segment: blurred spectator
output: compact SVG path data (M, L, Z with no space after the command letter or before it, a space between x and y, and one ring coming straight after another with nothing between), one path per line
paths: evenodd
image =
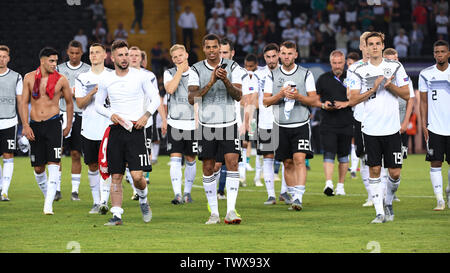
M262 4L259 0L252 0L251 3L251 14L257 15L256 16L260 14L260 12L262 12L264 8Z
M151 49L150 53L151 57L151 68L154 73L158 76L160 74L156 74L161 70L161 62L163 57L162 44L164 44L160 41L158 42L157 42L155 46Z
M425 36L429 35L428 34L427 27L427 20L428 12L426 8L423 5L422 1L419 1L415 7L412 13L413 19L414 17L414 22L417 23L418 27L421 29Z
M326 53L325 52L325 43L321 32L319 31L315 31L315 37L314 41L311 46L311 51L312 55L321 59L325 58Z
M297 43L299 47L299 52L300 58L303 58L308 59L310 56L310 48L312 40L312 37L310 33L307 29L306 25L302 25L300 29L297 33Z
M223 28L220 23L214 23L210 28L208 31L208 33L216 34L217 35L221 37L225 35Z
M189 50L192 46L193 44L194 29L198 29L198 26L195 14L191 12L190 6L186 6L184 11L180 16L178 20L178 26L182 28L183 43ZM189 45L187 42L189 39Z
M334 26L336 26L338 23L340 19L340 15L336 9L334 9L329 12L328 21Z
M99 43L104 44L105 41L106 31L103 27L103 25L102 21L97 21L97 23L96 27L92 32L93 37L95 42Z
M360 21L361 29L363 32L367 30L370 25L372 25L374 18L375 18L372 10L367 7L367 4L363 4L362 7L361 11L359 13L358 20Z
M405 35L405 31L404 29L400 29L398 35L394 37L394 46L398 53L398 57L400 58L404 58L407 57L407 53L409 44L409 41L408 36Z
M281 39L279 31L277 31L276 26L277 25L273 22L272 21L269 25L269 28L266 37L265 41L268 43L279 43Z
M424 36L422 32L418 27L417 23L414 23L412 24L413 28L410 33L410 55L413 56L419 56L421 55L422 45L424 38Z
M400 6L398 0L394 0L393 7L390 15L389 34L392 37L397 33L401 27Z
M262 35L265 36L266 36L269 29L270 21L271 20L267 19L264 12L261 12L259 15L258 19L256 20L255 25L257 33Z
M227 31L225 35L226 38L233 42L233 44L236 44L237 36L233 31L233 28L230 26L228 26L227 29Z
M240 13L242 10L242 5L240 0L235 0L231 3L233 3L234 8L239 10Z
M222 2L216 2L215 7L211 9L211 14L212 14L216 13L217 15L223 17L221 16L225 16L225 10L224 6Z
M276 0L276 4L279 5L283 5L290 6L291 4L291 0Z
M246 52L250 52L252 47L253 36L251 32L245 27L244 27L240 29L238 33L237 43L240 48L242 48L242 51Z
M127 32L123 27L123 23L121 22L119 22L117 28L114 32L114 39L117 40L124 40L126 41L128 37L128 33Z
M227 29L230 28L231 28L231 32L237 36L238 30L239 17L237 17L235 11L232 11L231 15L226 18L225 27L226 25Z
M347 26L357 23L357 14L358 14L357 10L357 6L355 5L351 5L347 3L345 13L345 21Z
M88 38L84 33L83 29L80 28L77 34L77 35L74 36L74 40L75 40L81 43L83 52L86 53L88 42Z
M291 41L296 42L297 33L296 29L292 28L290 21L286 26L282 32L281 39L282 37L283 41Z
M345 56L346 55L347 55L348 50L347 49L347 45L350 40L350 39L347 33L347 29L344 27L342 27L340 32L337 32L335 36L336 44L336 49L343 52Z
M294 27L300 28L307 23L308 18L306 14L307 13L302 12L298 17L294 18L293 25L294 23Z
M376 5L372 8L373 10L373 14L374 18L373 25L376 25L378 30L384 33L386 32L385 25L385 16L384 18L385 12L384 0L381 5Z
M313 18L310 18L307 25L307 28L310 33L315 33L315 32L318 28L319 27L319 23Z
M438 36L441 35L442 35L443 39L444 40L448 41L448 30L449 20L447 15L444 10L440 10L439 13L439 15L437 15L435 20L436 22L436 32Z
M436 6L437 6L438 13L439 11L443 11L447 16L449 9L449 5L448 0L439 0L439 1Z
M130 31L130 33L134 34L135 33L134 29L137 22L139 29L139 33L144 34L147 32L142 28L143 9L143 0L133 0L134 9L135 13L135 18L132 23Z
M233 11L235 15L235 16L239 18L240 16L241 18L241 9L235 7L235 4L232 2L229 7L225 10L225 18L226 18L232 15Z
M349 32L348 35L350 43L349 42L349 47L351 51L359 51L360 38L361 34L362 34L360 30L358 30L356 24L352 24Z
M206 29L208 33L212 33L219 34L211 31L216 28L216 26L217 24L219 28L222 29L222 33L223 31L224 25L224 21L222 17L219 17L217 13L213 12L212 17L208 19L206 26Z
M88 10L89 9L92 11L93 15L93 21L104 20L105 18L105 11L103 5L100 0L95 0L92 4L88 6Z
M326 9L327 5L327 1L325 0L311 0L311 8L317 15L318 20L321 20L322 18L322 14Z
M283 5L283 8L279 11L277 16L278 18L280 27L284 28L288 25L287 24L291 22L291 17L292 17L291 13L288 9L288 7L287 5Z

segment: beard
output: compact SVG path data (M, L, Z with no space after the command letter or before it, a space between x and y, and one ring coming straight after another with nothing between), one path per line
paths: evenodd
M115 63L116 67L120 69L120 70L124 70L128 69L129 65L129 63L123 64L119 63Z

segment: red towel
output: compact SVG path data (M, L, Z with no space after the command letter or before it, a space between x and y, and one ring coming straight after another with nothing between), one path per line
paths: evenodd
M99 155L98 160L100 174L105 181L108 177L109 179L110 174L108 171L107 158L107 148L110 130L110 129L109 125L105 131L104 136L101 143L99 151Z
M46 93L49 97L51 99L53 98L55 91L55 87L58 81L61 77L61 75L56 71L48 75L48 79L46 87ZM39 89L42 76L41 70L39 66L36 71L35 78L35 80L32 92L32 97L35 99L39 99L40 95Z

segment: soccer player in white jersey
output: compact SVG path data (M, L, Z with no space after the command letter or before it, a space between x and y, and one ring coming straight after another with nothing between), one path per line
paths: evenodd
M98 90L98 82L103 75L112 72L103 65L106 58L106 49L102 44L94 43L89 47L89 58L92 66L89 71L79 75L75 82L75 97L78 108L82 109L81 142L83 156L85 164L88 165L88 178L93 200L93 206L89 213L94 214L99 213L106 214L108 210L107 201L108 203L111 182L111 178L104 180L99 173L99 169L98 158L100 146L104 133L110 122L107 118L99 114L95 109L95 97ZM108 105L108 101L105 99L105 105Z
M176 67L166 70L163 75L164 85L167 95L167 123L168 145L167 149L170 156L170 174L174 195L173 204L191 203L193 201L191 195L192 186L196 175L196 165L197 143L194 138L195 123L194 116L194 107L188 103L188 90L187 86L189 74L188 54L184 45L176 44L170 48L169 52ZM182 156L184 156L186 166L184 174L185 178L184 194L181 196L182 180Z
M410 100L406 101L399 97L399 107L401 127L400 132L402 140L402 148L403 158L406 159L408 150L408 136L406 132L412 112L414 103L415 92L413 86L411 79L408 86L410 93ZM389 60L393 60L398 61L398 55L397 51L393 48L386 48L383 53L383 57ZM386 192L386 186L387 178L382 182L384 182L385 190ZM400 201L395 194L394 201ZM388 170L385 170L386 175Z
M360 102L362 103L353 104L354 130L354 137L355 153L357 157L361 159L361 165L360 172L362 180L368 194L366 202L361 206L366 207L374 206L372 201L369 184L369 168L365 162L364 153L364 148L361 129L361 125L364 109L364 103ZM360 45L359 47L362 53L362 59L354 63L348 67L347 74L347 81L349 81L351 77L352 72L360 65L368 61L369 59L369 55L368 53L365 39L370 32L364 32L360 37ZM350 93L349 82L347 82L348 97L350 97Z
M130 67L140 70L146 73L150 79L153 86L158 90L158 81L154 73L146 69L141 67L142 61L142 54L140 49L136 46L132 46L129 50L130 63ZM148 152L151 156L152 148L152 138L153 130L157 129L152 127L154 118L150 117L145 127L146 135L146 143ZM129 168L126 168L126 177L133 189L133 194L131 198L133 200L139 200L136 190L133 183L131 183L132 179L131 174ZM160 97L160 104L157 111L164 114L165 110L162 103L162 99ZM150 103L150 98L146 98L145 107ZM165 125L167 122L165 116L162 121ZM147 171L147 175L149 174Z
M13 174L14 164L14 152L16 148L16 140L18 120L16 106L20 109L21 98L23 85L22 76L18 73L8 68L8 64L10 60L9 49L6 45L0 45L0 97L2 98L0 101L0 153L3 157L3 173L0 165L0 185L1 201L9 201L8 192Z
M295 43L288 41L282 43L280 47L280 52L281 66L273 71L265 78L263 102L265 106L269 106L273 105L274 121L273 133L272 138L278 140L274 142L275 148L275 159L283 162L285 169L284 175L286 180L288 191L291 195L293 200L290 209L300 211L303 207L302 202L305 191L307 174L305 159L314 157L310 144L311 134L309 118L310 112L308 106L315 107L320 107L321 104L317 95L314 78L311 72L307 69L295 64L295 60L298 56L297 47Z
M82 119L81 114L82 110L77 107L75 99L75 81L79 74L89 71L90 67L91 66L81 61L83 53L82 46L80 42L74 40L69 43L66 53L69 57L69 61L62 63L57 67L57 71L66 77L69 81L70 87L72 91L74 109L73 126L68 136L64 138L63 145L63 149L70 150L70 154L72 159L71 166L71 178L72 188L71 201L79 201L79 188L81 181L81 172L82 168L81 159L81 121ZM63 119L63 129L66 123L67 125L66 105L63 99L60 102L60 108ZM62 166L60 166L60 177L55 198L55 202L62 198L61 191L61 174Z
M214 167L217 154L220 148L224 154L224 160L227 167L226 187L227 193L227 213L224 221L228 224L240 224L241 220L235 209L239 186L238 162L240 150L240 145L238 132L235 102L240 100L242 96L241 85L242 68L234 61L220 57L220 38L213 34L208 34L203 39L202 44L206 59L194 64L189 71L189 81L188 85L189 93L188 97L190 105L199 104L199 133L198 156L203 162L203 183L211 214L206 224L215 224L220 223L217 195L217 185L214 175Z
M99 81L95 102L95 108L97 112L111 120L113 124L109 128L109 135L107 139L106 156L108 173L112 175L111 193L111 212L113 216L106 225L110 226L121 225L123 212L122 205L123 198L122 185L122 180L126 164L128 164L135 187L139 197L140 206L144 222L151 221L152 213L147 200L148 190L143 171L149 171L151 166L150 159L146 146L145 127L149 118L157 109L160 103L158 91L154 87L147 73L129 67L129 59L128 44L122 40L117 40L112 45L112 52L111 56L115 67L115 72L104 74ZM145 97L151 98L150 104L144 109ZM108 96L110 107L106 108L103 103Z
M450 55L448 42L441 40L435 42L433 47L436 64L421 71L419 77L420 105L420 111L422 119L422 126L427 148L426 160L430 162L430 178L437 201L437 206L433 210L440 211L445 209L445 202L443 198L443 189L442 164L445 154L447 163L450 165L450 101L450 70L448 62ZM450 209L450 169L448 175L448 185L445 190L447 197L448 206Z
M377 32L372 32L365 38L369 56L369 61L360 65L351 73L349 81L350 89L350 106L364 101L364 113L362 123L363 141L369 169L369 185L377 217L371 223L382 223L395 220L392 205L393 197L400 184L400 176L403 159L400 132L400 123L398 97L409 100L409 79L403 67L399 62L383 59L382 54L384 47L384 34ZM381 176L382 161L384 161L384 166L388 168L388 180L386 197L383 205L383 188L381 182Z

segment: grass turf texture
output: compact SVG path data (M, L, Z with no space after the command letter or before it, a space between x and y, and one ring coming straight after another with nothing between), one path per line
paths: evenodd
M205 225L209 215L201 178L201 162L197 161L197 174L192 193L194 203L174 206L170 202L173 198L167 156L161 156L150 177L149 198L153 212L153 220L147 224L143 222L138 202L130 200L132 189L124 179L123 226L109 227L103 225L112 215L89 215L92 199L87 174L87 166L83 167L79 202L71 201L70 158L63 158L62 193L63 199L54 203L54 216L45 216L42 211L44 198L35 181L29 158L16 158L13 179L9 192L10 202L0 202L0 252L38 252L65 253L70 252L73 241L79 244L81 252L133 252L246 253L263 252L326 253L367 253L374 249L370 247L375 241L383 253L407 253L450 252L450 234L448 230L450 209L438 212L432 210L436 204L429 176L429 163L424 161L424 155L410 155L403 166L401 184L397 195L402 202L394 202L395 221L383 224L368 224L375 216L374 207L362 208L367 195L358 172L358 179L352 179L347 175L345 189L347 196L328 197L323 194L324 180L321 155L317 155L310 162L312 170L308 172L306 192L303 198L303 211L288 211L288 206L280 202L272 206L262 205L267 198L265 187L255 187L253 182L254 172L247 172L247 188L240 188L236 207L243 220L240 225L226 225L223 221L226 211L226 200L218 200L222 223L215 225ZM444 190L447 185L448 164L443 164ZM276 181L275 186L277 201L281 183ZM337 181L337 166L335 166L335 181Z

